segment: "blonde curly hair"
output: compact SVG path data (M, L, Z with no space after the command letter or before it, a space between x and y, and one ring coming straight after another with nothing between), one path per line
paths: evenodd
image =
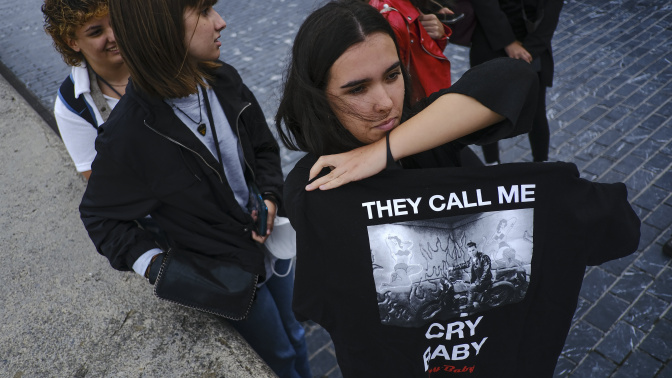
M41 8L44 18L44 29L52 38L54 47L61 55L65 63L71 66L79 66L84 59L83 53L74 51L68 44L68 40L76 39L76 31L93 18L103 17L109 13L108 3L107 0L46 0Z

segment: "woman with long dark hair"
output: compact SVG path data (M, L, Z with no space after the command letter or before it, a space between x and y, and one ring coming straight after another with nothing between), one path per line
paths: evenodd
M323 167L336 167L331 173L318 179L309 185L309 191L322 185L325 190L380 172L385 166L386 150L406 168L419 167L461 166L460 152L467 144L481 144L522 133L527 130L535 100L529 96L530 90L536 90L537 82L533 72L527 64L510 59L501 59L471 71L451 89L440 91L413 105L409 75L401 61L394 31L377 11L355 1L336 1L329 3L309 16L297 34L281 100L275 120L280 138L289 148L311 153L302 161L317 160L309 177L313 178ZM357 165L357 170L350 170L351 164Z
M263 245L272 231L277 208L281 206L282 178L278 148L259 105L234 68L220 61L220 36L227 24L212 7L217 0L111 0L110 5L112 25L122 55L132 75L125 95L101 129L96 142L97 154L88 186L80 206L81 217L97 250L108 258L113 269L132 270L148 279L160 297L232 319L231 324L280 377L310 377L303 329L290 311L293 275L277 276L272 271L286 272L291 260L276 260ZM169 247L160 249L145 230L132 221L150 214L165 234ZM262 218L264 205L267 209L268 219Z
M506 58L489 61L469 70L454 85L411 106L406 75L391 28L378 11L358 2L334 0L311 14L297 33L283 97L275 121L283 140L289 147L309 152L289 173L283 189L287 212L297 236L297 266L293 307L297 317L313 320L330 332L343 377L452 377L459 374L487 377L551 377L571 324L586 267L631 254L638 246L640 222L627 200L626 185L594 183L580 178L576 166L567 163L509 164L493 167L464 167L459 152L468 143L487 143L528 130L536 108L537 76L527 62ZM493 267L487 251L478 251L498 230L518 265L515 276ZM500 220L510 219L505 231Z
M325 167L337 168L309 185L309 189L329 189L376 173L385 168L388 161L395 160L404 168L423 168L461 166L460 151L469 143L482 143L525 132L534 100L529 98L529 93L536 91L536 77L527 64L510 59L494 61L468 73L450 89L438 92L413 105L407 70L400 60L394 31L376 9L364 3L355 1L333 1L312 13L300 28L294 43L283 94L275 120L280 138L291 149L308 152L307 156L298 162L287 178L284 195L287 211L297 232L297 270L294 304L294 311L302 317L313 319L327 328L332 335L344 376L369 376L378 367L380 374L372 376L413 376L405 362L392 358L387 367L376 365L366 369L359 369L367 360L367 354L351 353L345 345L365 341L351 339L352 334L341 331L348 320L327 309L337 305L350 281L359 279L340 269L340 280L329 282L340 288L336 297L321 291L323 272L330 272L334 267L315 265L314 250L324 241L334 239L339 231L331 227L319 227L324 218L306 218L309 192L304 189L305 185ZM306 234L305 222L312 223L317 232ZM326 308L318 303L330 302ZM350 320L358 318L353 312Z

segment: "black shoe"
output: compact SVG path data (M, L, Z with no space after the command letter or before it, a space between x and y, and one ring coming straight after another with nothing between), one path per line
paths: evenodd
M671 238L666 241L662 248L663 252L663 253L670 257L672 257L672 238Z

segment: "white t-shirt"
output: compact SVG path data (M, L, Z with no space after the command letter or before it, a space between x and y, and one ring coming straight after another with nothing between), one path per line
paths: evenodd
M97 130L87 121L82 117L69 109L59 96L57 96L54 108L54 113L60 133L67 150L73 161L78 172L83 172L91 170L91 165L96 155L94 143L97 136ZM82 67L72 67L70 76L72 77L74 85L74 94L76 98L83 95L86 102L90 108L94 110L95 116L98 126L103 123L103 119L95 105L90 92L90 81L86 67L83 62ZM103 95L110 109L114 108L119 100L115 98Z

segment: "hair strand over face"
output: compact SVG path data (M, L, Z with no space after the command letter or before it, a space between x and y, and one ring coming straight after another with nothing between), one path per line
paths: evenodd
M362 42L372 33L382 33L390 36L398 48L394 32L387 21L375 8L360 0L336 0L328 3L308 16L300 28L295 39L289 64L285 76L283 92L275 120L276 129L280 138L288 149L308 152L318 155L338 153L348 151L363 145L339 121L332 110L328 96L325 92L331 67L344 52L354 45ZM402 64L402 70L406 87L405 105L410 101L407 74Z
M149 95L160 98L175 98L187 96L196 92L198 85L206 85L204 79L211 79L210 72L219 65L214 62L196 62L188 58L188 47L185 42L185 36L190 32L185 30L184 14L189 9L199 10L215 4L217 0L109 0L112 27L121 53L129 69L134 84Z

